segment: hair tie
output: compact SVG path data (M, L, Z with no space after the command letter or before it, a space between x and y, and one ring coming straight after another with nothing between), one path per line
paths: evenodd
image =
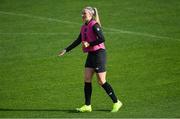
M96 8L93 8L94 12L94 16L96 16Z

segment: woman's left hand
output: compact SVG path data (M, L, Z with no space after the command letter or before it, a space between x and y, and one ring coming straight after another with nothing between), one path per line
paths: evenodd
M87 41L83 41L82 43L85 48L89 47L90 45Z

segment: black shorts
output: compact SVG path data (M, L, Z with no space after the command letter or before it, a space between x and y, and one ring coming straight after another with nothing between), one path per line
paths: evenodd
M99 49L99 50L91 52L88 52L88 55L86 60L85 67L89 68L93 68L94 69L96 73L105 72L106 70L105 66L106 64L106 53L105 49Z

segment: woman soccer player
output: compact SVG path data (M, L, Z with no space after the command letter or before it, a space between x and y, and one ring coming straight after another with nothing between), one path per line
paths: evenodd
M81 43L82 43L82 48L85 53L89 53L88 54L85 65L85 72L84 85L85 105L80 108L76 108L77 111L82 112L91 112L92 110L91 103L92 83L91 85L93 75L95 71L98 81L99 85L101 85L110 97L112 100L114 104L113 105L113 110L112 108L111 112L117 112L120 108L122 105L122 104L117 98L111 86L106 80L106 71L105 67L106 61L106 52L104 43L105 41L102 31L100 22L97 10L96 8L89 7L85 7L82 11L82 19L84 24L82 25L80 34L79 35L77 39L70 45L59 53L59 56L61 56L68 52L77 46Z

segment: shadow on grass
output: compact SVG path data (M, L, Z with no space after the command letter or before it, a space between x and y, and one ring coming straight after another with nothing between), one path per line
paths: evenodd
M49 112L53 111L52 112L58 111L70 113L79 113L75 110L68 109L70 110L62 109L10 109L0 108L0 111L51 111Z
M66 109L12 109L0 108L0 111L48 111L52 112L50 111L54 112L57 111L69 113L80 113L78 112L74 109L68 109L70 110ZM98 110L94 110L92 111L103 112L108 112L111 110L103 109L96 109Z

